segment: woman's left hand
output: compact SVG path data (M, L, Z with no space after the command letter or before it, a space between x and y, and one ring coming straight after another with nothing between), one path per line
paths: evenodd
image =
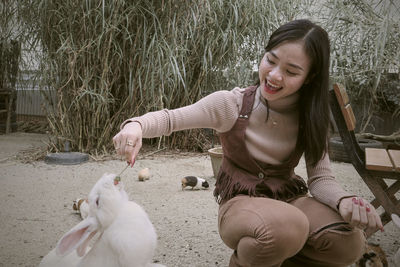
M380 217L373 206L369 202L364 199L360 197L351 197L342 199L339 205L339 212L343 219L351 225L365 231L367 236L369 236L379 230L383 231L383 225L381 221Z

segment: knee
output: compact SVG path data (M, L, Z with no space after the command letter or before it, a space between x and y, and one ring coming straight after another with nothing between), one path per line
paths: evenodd
M249 238L263 240L267 239L267 234L268 230L263 226L263 222L259 216L255 212L251 210L243 209L231 214L228 214L223 217L220 223L219 230L220 236L226 245L232 249L236 250L239 243L241 239L249 237Z
M273 203L279 206L272 209L268 209L264 206L261 210L254 207L238 209L234 212L227 212L223 217L220 223L220 235L225 244L232 249L237 250L239 254L267 258L271 259L271 257L283 259L295 255L304 246L309 234L309 223L307 217L298 209L285 203L280 207L281 203Z
M264 221L260 216L256 216L257 219L251 218L252 223L245 225L243 229L236 229L230 232L222 232L221 237L227 245L236 251L236 260L240 266L264 266L267 261L270 266L278 266L286 259L296 254L304 245L307 239L309 231L309 227L308 220L300 216L295 220L291 220L284 222L280 220ZM249 222L249 217L247 212L243 212L243 216L248 219L243 221L244 223ZM241 224L235 224L236 227Z
M307 218L301 211L297 210L293 210L291 213L284 216L279 220L275 221L273 227L274 231L271 236L274 240L274 248L277 253L281 254L283 259L291 257L299 252L303 247L307 240L309 236L309 222Z
M337 228L328 228L315 235L310 237L310 240L307 244L312 246L316 253L319 254L320 259L328 263L335 263L335 266L347 266L357 261L363 254L366 248L366 241L365 236L362 231L352 228L349 226L341 226Z

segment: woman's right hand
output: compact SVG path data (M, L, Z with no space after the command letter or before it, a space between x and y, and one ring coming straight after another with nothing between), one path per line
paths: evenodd
M370 236L378 230L384 231L382 222L380 217L373 206L366 200L360 197L349 197L341 200L339 204L339 212L345 221L351 225L360 229L364 230L368 238Z
M132 166L134 165L135 159L142 145L142 130L141 125L137 122L131 122L124 125L122 130L113 137L113 143L116 150L119 155L125 156L126 161Z

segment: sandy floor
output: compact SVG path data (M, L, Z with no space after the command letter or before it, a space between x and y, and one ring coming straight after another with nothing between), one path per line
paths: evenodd
M119 173L125 165L123 161L113 160L98 162L92 160L83 164L70 166L56 165L49 165L42 161L31 163L23 163L15 156L22 150L45 146L46 136L38 134L14 133L7 135L0 135L0 216L0 266L37 266L43 256L51 250L62 235L80 221L80 216L72 211L72 200L86 195L97 180L105 172ZM168 266L227 266L231 251L222 242L219 237L216 224L217 206L212 195L214 180L209 156L205 154L193 154L179 155L171 153L160 152L138 160L133 168L129 168L122 176L125 187L131 199L142 205L148 213L158 233L159 242L155 260ZM371 194L350 164L340 163L333 163L332 167L339 181L350 191L371 199ZM385 228L385 232L375 234L370 240L379 243L390 258L400 246L400 231L390 222ZM203 177L208 180L211 186L210 190L181 190L180 179L187 175L195 175ZM138 170L149 167L152 176L147 182L139 182L137 178ZM296 170L299 175L307 177L303 161Z

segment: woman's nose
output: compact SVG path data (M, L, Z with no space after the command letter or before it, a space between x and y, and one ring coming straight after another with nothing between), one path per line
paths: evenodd
M273 68L270 72L270 76L273 80L280 81L282 80L282 75L280 69L277 67Z

